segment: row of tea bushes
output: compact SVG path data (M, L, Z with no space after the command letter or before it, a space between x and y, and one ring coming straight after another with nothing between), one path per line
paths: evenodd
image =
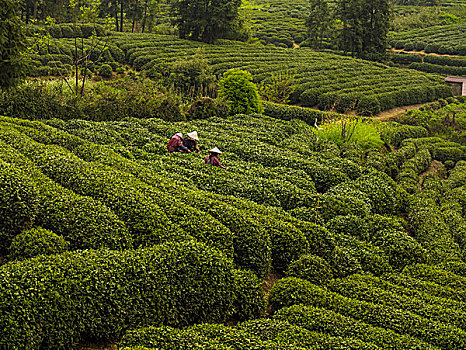
M437 26L426 28L418 29L391 34L389 42L391 46L397 49L404 49L408 51L415 50L423 50L427 53L431 53L446 54L466 56L466 43L464 34L465 30L465 23L459 23L457 24Z
M23 174L28 174L25 184L30 183L36 191L36 204L25 206L27 197L23 195L19 206L9 202L5 202L6 198L2 197L2 207L7 208L15 208L15 214L8 213L9 218L18 217L19 221L42 226L64 237L70 244L70 249L102 248L119 249L130 248L132 244L132 239L124 223L107 207L102 203L92 198L79 195L62 187L41 173L32 162L6 143L1 141L0 159L10 164L10 168L14 169L18 172L22 170ZM14 236L11 230L3 228L1 232L5 232L2 236L3 250L7 249ZM35 215L22 216L22 220L18 216L22 207ZM14 235L18 234L20 230L28 228L16 222ZM10 138L15 139L17 134L12 134ZM2 127L2 135L5 136L4 130ZM14 179L22 179L18 175ZM3 223L9 223L6 219Z
M96 339L110 341L117 339L128 329L153 324L159 325L184 326L200 322L223 322L236 312L237 291L242 290L241 294L258 295L247 304L254 309L254 303L262 303L262 291L254 278L238 279L230 261L217 251L199 243L185 242L167 244L143 250L129 250L122 252L100 250L61 254L48 257L44 256L17 263L11 263L0 267L0 326L0 345L5 348L52 349L69 348L84 340Z
M334 311L309 305L298 304L280 309L273 317L272 319L276 321L287 322L296 327L301 327L309 331L317 331L335 337L349 337L353 339L357 339L367 344L374 344L377 348L384 349L388 348L395 349L414 349L418 348L427 349L438 349L437 347L407 334L400 334L392 330L382 327L374 326L368 323L352 317L346 316Z
M317 53L307 49L298 49L288 50L269 46L247 45L230 42L226 42L216 45L188 42L172 37L144 34L146 35L113 35L111 40L125 51L127 62L132 65L138 64L139 69L150 75L165 74L170 71L170 66L176 61L186 59L202 49L202 57L208 61L215 74L219 76L228 69L239 68L250 72L257 83L280 71L286 66L293 75L295 90L291 97L291 103L307 106L318 105L322 110L338 106L337 111L344 111L350 108L356 109L360 99L360 113L371 114L398 106L430 101L443 97L452 96L451 88L445 85L440 77L413 71L409 71L329 53Z
M436 302L428 301L411 296L406 296L393 293L393 291L389 291L379 288L377 284L368 284L364 283L364 276L357 275L353 275L344 279L332 281L329 285L329 289L346 297L402 309L432 320L437 320L446 324L451 324L464 330L466 326L464 313L456 309L458 305L454 308L448 308L441 299L437 299Z
M120 343L120 348L125 349L157 348L162 347L167 350L183 348L208 349L242 349L246 350L259 349L326 349L331 350L335 349L372 350L380 349L376 345L361 341L356 338L331 336L325 333L310 331L303 327L296 326L285 321L265 319L243 322L234 328L222 325L210 324L204 324L188 327L180 330L170 327L147 327L127 332Z
M432 345L447 349L455 349L466 345L466 332L460 328L434 320L430 320L405 310L385 305L380 305L351 298L324 289L306 281L294 278L286 278L275 283L268 297L273 313L285 307L300 304L327 309L372 325L372 326L390 329L400 334L417 338Z

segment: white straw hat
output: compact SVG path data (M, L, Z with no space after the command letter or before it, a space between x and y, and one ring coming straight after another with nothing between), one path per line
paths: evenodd
M208 152L213 153L222 154L222 152L216 147L214 147L214 148L208 151Z
M198 136L197 131L194 131L190 133L187 133L187 137L190 139L195 140L193 141L199 142L199 140Z
M177 134L176 132L174 136L173 134L173 137L177 136L181 138L183 138L183 134L179 132L177 132Z

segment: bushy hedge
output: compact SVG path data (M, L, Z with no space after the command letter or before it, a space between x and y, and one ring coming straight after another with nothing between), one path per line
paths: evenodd
M459 247L455 242L444 220L440 209L431 197L428 192L424 192L412 198L408 210L408 219L413 235L428 251L428 262L437 263L447 258L451 258L459 255Z
M9 162L28 173L34 181L38 191L40 203L36 223L41 226L63 236L70 244L70 249L82 249L106 247L112 249L132 248L132 239L124 223L107 207L100 202L88 197L78 195L60 186L41 173L35 165L27 158L16 151L8 144L0 141L1 147L0 158ZM21 138L19 133L13 133L7 138L15 144ZM8 137L2 128L2 138Z
M437 283L432 279L428 280L415 277L402 273L391 273L383 276L384 279L402 288L404 288L405 294L420 293L426 294L430 296L436 297L463 303L466 302L466 296L461 290L459 291L444 284L442 285Z
M378 305L342 296L336 293L325 290L307 281L291 277L280 280L274 284L269 294L269 302L273 313L284 307L300 304L328 309L349 317L355 318L377 327L381 327L393 330L398 333L413 336L433 345L448 349L455 349L466 346L466 332L456 327L424 318L407 311L384 305Z
M68 242L65 241L62 236L57 235L51 231L38 227L36 227L29 230L26 230L15 236L8 250L9 252L8 259L13 260L21 260L31 258L40 255L46 255L62 253L68 250Z
M38 213L39 198L39 194L34 182L23 172L15 166L0 160L0 242L0 252L4 253L10 244L13 237L17 234L32 227Z
M310 255L303 255L298 259L294 261L288 266L287 275L307 280L318 285L325 285L332 279L333 275L331 267L324 259L318 256L309 254Z
M271 102L263 101L264 110L263 114L275 118L285 120L299 119L304 121L308 124L312 125L317 124L321 124L322 120L338 116L338 114L318 111L313 109L301 107L279 104Z
M407 296L401 295L379 288L377 284L366 284L364 281L364 276L358 275L353 275L344 279L336 280L332 281L328 286L329 289L347 297L376 304L384 305L405 310L429 319L453 325L464 330L466 326L464 322L465 316L463 311L452 308L448 308L440 303L425 302L427 301L413 296Z
M380 349L413 349L417 348L428 349L438 349L434 346L414 337L404 334L400 334L392 330L374 326L366 322L350 317L342 315L334 311L307 305L296 305L279 310L273 317L273 320L288 322L293 325L301 327L311 331L321 332L336 337L349 337L363 341L369 349L372 343Z
M234 275L231 262L218 252L198 243L187 242L169 244L143 250L129 250L124 252L106 251L87 251L49 256L43 256L17 263L11 263L0 267L0 322L1 326L0 345L5 348L69 348L86 339L116 340L128 329L151 324L160 325L183 326L199 322L223 322L228 318L235 296ZM43 310L45 304L47 312Z

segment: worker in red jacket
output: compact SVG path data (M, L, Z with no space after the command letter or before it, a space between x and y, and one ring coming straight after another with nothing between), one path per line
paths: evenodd
M172 153L176 152L189 153L191 152L187 147L183 145L183 134L181 133L175 133L177 134L173 135L168 144L167 147L168 152Z
M222 168L228 170L228 168L222 165L219 160L218 155L223 153L216 147L208 151L211 154L205 158L205 163L213 166L217 166Z

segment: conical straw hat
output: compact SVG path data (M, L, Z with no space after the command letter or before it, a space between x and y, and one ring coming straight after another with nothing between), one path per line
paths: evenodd
M214 147L214 148L208 151L208 152L213 153L222 154L222 152L216 147Z
M197 131L194 131L190 133L187 133L187 137L197 142L199 142L199 140L198 136Z

